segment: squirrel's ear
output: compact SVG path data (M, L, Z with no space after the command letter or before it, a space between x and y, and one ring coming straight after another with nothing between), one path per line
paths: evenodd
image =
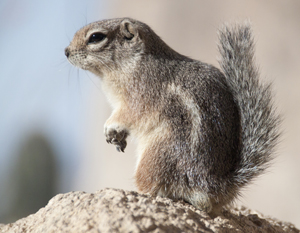
M138 33L136 25L134 23L127 19L125 19L121 22L120 29L121 33L125 36L125 38L130 40L134 38L135 37L137 37Z

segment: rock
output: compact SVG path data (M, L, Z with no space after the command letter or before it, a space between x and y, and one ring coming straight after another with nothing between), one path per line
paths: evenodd
M181 201L175 202L167 198L153 197L132 191L126 191L114 189L105 189L94 193L74 192L58 195L51 199L47 205L34 214L10 224L4 225L0 225L0 232L79 232L133 232L151 232L155 233L162 232L246 232L300 232L292 224L279 221L271 218L265 217L258 213L252 211L243 207L234 209L230 211L223 211L223 215L212 219L208 215Z

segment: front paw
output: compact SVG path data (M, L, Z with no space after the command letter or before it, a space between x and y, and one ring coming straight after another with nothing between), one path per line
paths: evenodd
M127 130L123 128L116 126L118 127L105 126L105 134L107 143L112 143L110 144L116 145L116 149L120 152L121 151L123 152L127 145L126 139L128 135L129 134Z

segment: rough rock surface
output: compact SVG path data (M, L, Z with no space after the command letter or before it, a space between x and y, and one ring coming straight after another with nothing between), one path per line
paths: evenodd
M283 222L270 218L263 217L261 214L253 212L245 208L234 209L229 212L225 210L222 215L213 219L206 214L183 202L175 202L169 199L158 197L154 198L147 195L138 194L137 192L112 189L105 189L95 193L73 192L57 195L49 201L48 205L41 209L36 213L7 225L0 224L0 232L89 232L156 232L233 232L300 232L292 224Z

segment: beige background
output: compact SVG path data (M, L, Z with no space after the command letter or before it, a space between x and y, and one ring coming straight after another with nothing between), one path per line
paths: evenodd
M275 100L279 110L285 118L282 127L284 131L282 142L278 148L277 157L269 171L258 179L243 192L243 196L239 202L249 207L283 220L290 221L300 227L300 171L299 167L300 161L300 138L299 134L300 128L300 37L300 1L241 1L237 0L215 1L201 1L197 0L183 1L176 0L170 1L165 0L139 1L130 0L124 1L116 1L105 2L105 7L108 11L103 15L99 15L99 19L129 16L149 24L172 48L185 55L217 66L216 31L220 24L225 21L241 21L247 18L251 19L257 44L256 49L257 62L261 68L262 78L274 83ZM82 161L82 167L76 178L78 188L87 191L92 191L106 187L111 187L129 189L135 189L134 185L133 174L135 166L135 144L129 140L129 145L124 154L118 153L112 145L106 144L103 134L103 125L110 114L111 110L102 92L99 81L90 75L95 85L90 100L90 107L87 114L90 118L87 135L89 143L86 147L86 155L88 159Z

